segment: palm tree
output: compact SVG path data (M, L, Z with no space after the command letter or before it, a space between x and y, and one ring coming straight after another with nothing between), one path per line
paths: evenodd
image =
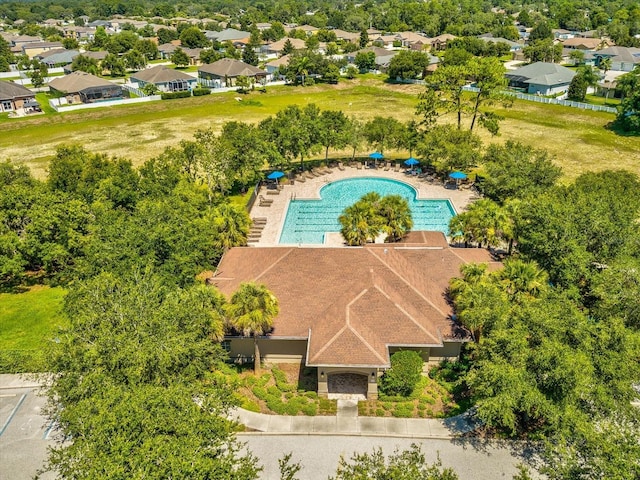
M506 261L503 269L496 273L498 279L504 287L506 292L513 300L517 300L522 297L529 298L537 298L542 292L548 288L548 274L543 270L534 262L529 262L513 258Z
M235 246L239 246L246 245L251 223L251 220L246 211L230 204L224 203L217 207L214 219L214 226L216 233L214 242L215 246L224 251Z
M383 228L387 234L386 242L397 242L406 236L413 226L413 222L410 208L406 199L399 195L387 195L378 202L378 213L382 220Z
M355 204L346 208L338 220L342 226L341 233L348 246L362 246L366 244L368 240L375 240L381 229L379 219L373 206L369 202L359 201Z
M273 327L273 320L279 313L278 299L262 284L248 283L241 283L238 289L232 296L226 308L228 319L232 327L246 337L252 336L254 340L254 372L258 373L260 369L260 355L258 337L266 334Z

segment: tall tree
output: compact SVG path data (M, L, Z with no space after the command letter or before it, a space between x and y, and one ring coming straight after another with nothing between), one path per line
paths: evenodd
M260 370L260 354L258 337L267 334L273 326L273 320L279 313L278 299L263 285L252 283L242 283L231 297L226 309L230 325L244 336L254 338L254 370L257 374Z
M179 473L190 478L204 478L221 475L244 479L257 478L258 469L252 456L240 453L226 417L234 402L231 390L220 378L214 380L212 372L223 359L224 353L215 341L221 339L224 297L208 287L197 286L184 290L163 286L151 271L133 271L126 280L103 274L72 291L65 301L65 310L71 324L61 332L50 356L50 370L57 375L48 375L44 380L48 386L49 406L48 414L65 436L74 440L52 448L47 467L68 478L102 478L105 471L118 472L129 478L148 475L163 479Z
M319 142L325 149L325 161L328 161L329 148L335 148L339 149L344 148L347 144L350 126L348 117L346 117L342 111L336 110L325 110L320 113L318 125L318 132Z

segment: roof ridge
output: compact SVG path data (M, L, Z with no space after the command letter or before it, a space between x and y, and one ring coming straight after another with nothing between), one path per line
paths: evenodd
M279 263L293 251L293 248L288 248L284 253L269 266L264 270L256 276L254 281L259 279L267 273Z
M392 272L404 283L412 290L430 305L437 311L445 317L449 316L444 312L429 299L426 297L401 275L387 262L373 252L373 251L377 249L366 249L373 255L378 259L378 261L384 265ZM410 264L403 258L398 255L394 255L395 257L400 258L404 261L405 265L410 267ZM406 269L409 271L409 268Z
M344 324L334 335L329 341L327 341L323 347L317 351L314 357L315 358L321 355L324 351L328 349L328 348L345 330L349 328L347 324ZM312 332L313 328L310 328L309 331ZM310 340L309 342L309 346L311 344Z
M397 303L392 301L390 296L383 290L377 285L374 285L374 289L375 288L392 303L403 314L408 318L421 330L426 334L431 337L438 342L438 339L430 332L419 322L410 313ZM394 288L387 282L382 278L378 276L380 281L386 285L388 289L398 293L396 289Z
M345 313L346 315L345 319L346 319L345 325L366 346L374 355L384 363L386 360L381 357L378 353L360 333L351 325L350 318L350 307L370 290L366 288L357 295L347 304Z

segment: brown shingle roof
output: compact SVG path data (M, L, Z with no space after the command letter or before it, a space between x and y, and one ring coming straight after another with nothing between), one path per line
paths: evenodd
M23 86L10 81L0 81L0 100L10 100L18 98L26 98L35 97L35 93Z
M87 88L94 87L102 87L106 86L113 87L113 83L82 71L76 71L62 77L55 78L49 82L49 86L61 92L72 93L79 92Z
M309 338L307 365L389 366L388 346L441 346L444 339L461 341L467 338L467 332L451 320L451 308L445 296L449 279L459 274L459 266L470 261L492 262L487 250L440 247L434 243L428 247L409 244L384 245L361 248L282 248L235 248L227 251L212 282L225 294L230 296L244 280L264 283L279 299L280 313L274 322L271 338ZM434 240L439 237L426 235ZM492 268L500 264L493 262Z

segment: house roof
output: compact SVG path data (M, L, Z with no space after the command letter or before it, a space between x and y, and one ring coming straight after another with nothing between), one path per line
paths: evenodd
M266 63L265 66L272 67L279 67L283 65L288 65L290 59L290 55L285 55L283 56L275 59L271 61Z
M344 30L338 29L334 29L333 31L338 39L342 39L351 41L352 40L359 39L360 35L360 33L356 32L349 32Z
M113 83L98 77L81 71L76 71L72 73L61 77L57 77L50 81L48 85L58 91L68 93L72 93L79 92L88 88L95 87L114 87L118 86Z
M213 31L206 31L205 34L208 39L213 40L220 42L239 40L250 37L251 33L250 32L242 31L232 28L228 28L219 32Z
M32 91L27 88L23 86L10 81L0 81L0 100L10 100L18 98L35 97L35 95Z
M556 64L544 62L536 62L508 72L504 75L511 81L522 83L529 83L539 85L546 85L550 86L570 83L573 78L576 74L576 72L563 66Z
M448 247L442 233L432 232L420 237L421 232L414 232L416 244L382 244L359 248L283 248L234 248L226 252L212 281L224 294L231 295L241 282L252 281L265 284L279 299L280 311L270 337L276 339L308 339L307 365L388 367L390 363L388 346L442 346L443 340L466 341L469 333L452 320L450 306L445 297L449 279L457 275L462 264L473 261L490 262L493 269L498 266L484 249L453 249Z
M78 50L54 49L39 54L34 57L39 59L45 63L50 64L56 65L61 64L66 64L72 62L74 58L80 54Z
M288 39L291 43L294 49L298 50L299 49L304 49L306 46L305 41L300 39L294 38L286 37L282 39L272 43L267 46L268 50L276 52L280 52L284 47L284 46Z
M571 48L575 48L587 50L592 50L598 48L604 40L597 38L583 38L575 37L562 41L564 47Z
M194 81L195 78L183 72L169 68L164 65L160 65L140 71L131 75L131 79L138 81L141 81L149 83L160 84L178 80Z
M236 77L241 75L250 77L259 76L266 76L267 72L256 67L245 63L241 61L229 58L223 58L213 63L200 66L197 72L202 72L221 77Z
M617 46L613 46L601 50L594 53L597 56L602 56L612 58L613 61L626 62L636 63L640 63L640 48L626 47Z

